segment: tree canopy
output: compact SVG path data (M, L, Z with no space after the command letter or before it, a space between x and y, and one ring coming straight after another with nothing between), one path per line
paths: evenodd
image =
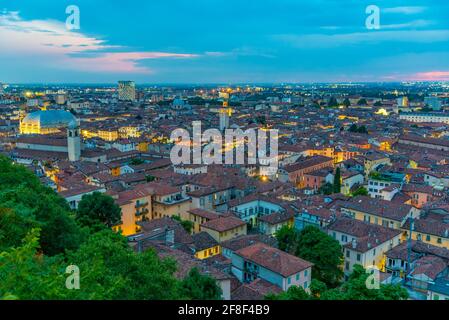
M390 284L379 284L378 288L368 286L370 274L360 265L355 265L354 270L347 281L335 288L329 289L326 284L313 278L310 288L310 292L306 292L302 287L292 286L288 290L277 295L273 294L266 295L265 299L270 300L404 300L408 299L408 294L407 290L398 284L394 285Z
M299 233L296 229L285 226L275 234L278 243L279 249L311 262L314 264L312 271L312 278L322 281L333 288L338 285L342 279L343 275L341 268L343 260L342 249L339 243L334 239L314 226L306 226Z
M25 299L29 300L62 299L154 299L220 299L221 292L214 279L193 271L184 279L178 279L175 275L177 264L173 259L160 259L154 250L147 250L139 254L129 246L125 237L112 231L109 227L120 214L120 209L114 203L112 198L101 194L93 194L84 198L80 203L80 208L75 212L71 211L66 201L49 188L44 187L33 173L21 165L14 164L5 157L0 156L0 299ZM79 273L79 289L68 289L66 285L71 274L68 266L75 266Z
M100 224L110 228L120 223L121 221L121 208L115 203L113 198L109 196L98 192L93 193L88 195L84 195L79 203L76 213L76 220L82 225L91 227Z

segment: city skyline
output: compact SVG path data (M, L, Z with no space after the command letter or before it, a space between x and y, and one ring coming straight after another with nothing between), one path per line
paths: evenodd
M114 1L96 1L95 4L82 0L74 2L62 0L56 4L51 1L0 3L0 67L3 71L0 81L10 83L115 83L119 80L131 79L139 84L250 83L383 82L418 81L449 81L449 23L445 17L449 5L435 0L394 1L379 0L375 3L331 0L308 3L304 1L273 1L237 3L232 1L179 1L143 3L132 2L124 6ZM380 30L368 30L365 25L368 5L377 5L380 9ZM80 8L80 30L67 30L65 23L68 16L66 9L71 4Z

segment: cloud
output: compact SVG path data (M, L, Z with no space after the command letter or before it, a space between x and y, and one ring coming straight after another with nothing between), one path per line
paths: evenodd
M413 28L417 28L428 27L428 26L436 24L436 22L435 21L427 20L416 20L409 22L400 24L382 25L381 24L381 29L385 30L386 29L400 29Z
M236 48L230 51L218 52L217 51L205 52L206 57L207 56L213 57L217 57L248 56L255 56L267 58L276 58L273 54L253 48L249 47L239 47L241 48Z
M107 44L106 40L81 33L67 30L64 23L54 20L23 20L18 12L6 11L0 14L0 58L21 58L25 63L36 62L47 67L59 69L81 70L95 72L122 72L151 73L151 69L138 65L141 61L149 59L176 58L194 58L199 55L193 54L162 52L147 52L123 51L126 47Z
M423 81L448 81L449 79L449 71L429 71L427 72L423 72L417 73L411 76L411 79Z
M151 69L139 65L138 62L143 60L169 58L192 58L197 57L197 55L189 54L181 54L161 52L108 52L92 55L86 54L80 57L74 57L70 58L74 69L86 71L130 73L148 74L153 73ZM110 66L113 66L112 70Z
M337 34L317 34L297 35L287 34L274 36L275 39L289 44L298 48L329 48L349 45L368 44L375 44L388 41L393 42L424 43L444 42L449 40L449 30L442 29L444 30L412 30L390 31L376 31L349 33Z
M417 14L422 12L426 10L427 9L426 7L416 6L402 6L398 7L395 7L387 8L380 10L384 13L396 13L409 15L412 14Z

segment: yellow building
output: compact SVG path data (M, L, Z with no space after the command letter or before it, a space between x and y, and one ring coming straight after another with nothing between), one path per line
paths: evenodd
M141 152L148 152L149 148L149 143L145 141L141 142L139 142L137 146L137 150Z
M213 211L198 208L194 209L188 210L188 220L192 222L193 224L193 233L199 233L201 230L201 225L211 220L213 220L219 218L219 214L217 212Z
M198 259L205 259L221 254L221 247L214 238L206 232L201 232L196 234L192 236L196 252L195 253L195 257Z
M408 204L400 204L376 198L371 198L367 196L357 196L350 201L343 203L341 208L341 212L350 216L355 219L373 224L400 230L410 217L417 218L420 214L420 210Z
M126 139L131 138L139 138L141 135L142 134L137 126L123 126L118 129L118 133L120 138Z
M449 228L446 228L443 222L427 218L423 218L414 220L414 229L411 233L412 237L411 236L412 240L416 240L439 247L449 249ZM404 236L403 235L403 240L407 239L410 232L410 224L408 220L407 222L402 228Z
M218 243L235 238L236 237L247 234L247 226L245 222L235 217L231 216L226 216L211 220L201 225L201 230L205 231L215 239Z
M370 153L372 154L365 155L364 158L364 165L365 177L366 177L380 165L382 164L387 165L391 165L391 162L388 156L383 155L379 153Z
M137 222L151 219L152 202L151 193L147 190L128 190L118 194L116 197L116 203L120 206L122 213L122 223L112 228L116 231L121 230L124 236L128 236L140 232L140 228L137 224Z
M98 137L106 141L114 141L118 140L119 136L118 130L116 129L111 128L109 129L102 129L98 130Z

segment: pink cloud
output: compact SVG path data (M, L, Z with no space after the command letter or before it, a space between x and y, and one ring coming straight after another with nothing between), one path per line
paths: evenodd
M0 59L26 57L25 61L32 64L37 62L41 65L51 68L116 73L128 72L135 73L152 73L150 68L139 65L140 61L151 59L174 58L190 58L199 57L195 54L189 54L166 52L137 52L133 51L119 52L114 52L110 50L124 50L123 46L108 45L105 40L86 35L80 32L70 31L66 29L65 23L54 20L23 20L18 12L0 12Z
M449 71L430 71L432 72L427 72L417 73L412 77L416 80L427 81L444 81L449 80Z
M182 54L162 52L119 52L115 53L110 52L102 54L97 54L92 57L85 57L69 58L71 67L87 71L112 72L121 72L140 73L147 74L152 73L151 69L138 65L139 61L150 59L173 58L193 58L199 56L194 54Z

